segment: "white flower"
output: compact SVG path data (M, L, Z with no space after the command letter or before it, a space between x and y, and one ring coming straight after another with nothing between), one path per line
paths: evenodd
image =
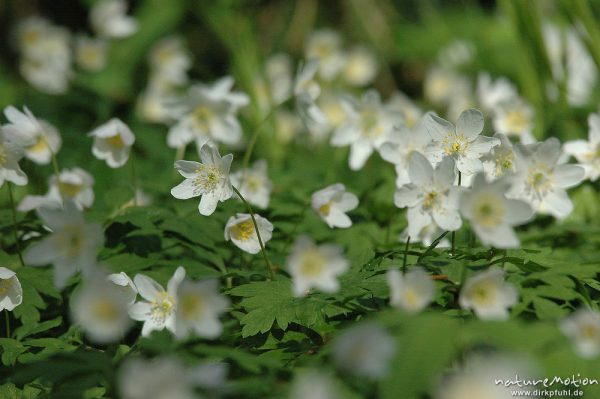
M422 243L426 247L432 246L433 241L439 237L444 233L444 230L439 227L433 220L431 223L423 227L416 235L410 236L410 243ZM407 228L399 235L399 242L405 243L409 236L409 228ZM437 248L450 248L450 242L447 238L443 238L437 245ZM409 225L411 223L409 219Z
M63 209L57 209L41 208L37 210L38 215L45 225L51 229L52 233L29 248L25 254L25 263L34 266L42 266L52 263L54 267L54 283L57 288L64 287L68 279L79 270L89 274L95 265L97 249L102 246L104 239L102 228L98 223L86 223L82 212L70 201L66 201Z
M427 152L428 156L436 163L444 156L451 156L456 162L456 166L459 171L466 175L471 175L482 170L482 164L480 158L491 150L495 146L500 145L500 139L480 135L483 129L484 123L484 118L480 111L473 109L468 109L461 113L455 126L449 122L431 113L427 115L424 122L427 130L433 140Z
M486 112L493 112L499 104L514 100L518 97L517 89L511 81L504 77L500 77L493 82L491 76L487 73L480 73L477 82L477 94L479 103Z
M151 84L150 87L140 93L137 99L136 107L136 111L144 121L156 123L166 123L171 120L170 111L167 104L173 96L170 92L162 88L154 88Z
M351 226L353 221L345 214L358 206L359 201L356 195L346 191L345 186L339 182L312 193L312 208L327 224L330 227L346 228Z
M500 140L500 145L493 148L492 149L489 154L485 155L481 158L485 175L488 180L492 181L507 175L510 175L516 171L515 156L512 143L510 141L506 136L500 133L496 133L494 137Z
M560 328L566 336L573 341L576 351L581 357L588 358L596 357L600 352L600 313L587 309L583 308L576 311L572 314L564 319L560 323Z
M240 92L232 92L234 81L232 77L227 76L210 85L198 83L190 87L186 95L172 106L172 118L179 120L170 129L167 136L167 144L172 148L178 148L195 141L198 149L199 149L210 140L230 145L238 143L242 137L242 130L236 114L239 109L249 103L248 96Z
M119 371L119 390L120 396L124 399L200 399L194 392L193 384L187 370L178 359L170 357L163 357L152 360L134 359L127 360Z
M342 103L347 116L346 121L336 129L331 140L332 146L350 146L350 152L349 165L352 170L358 170L362 168L374 150L378 150L384 142L390 141L394 131L394 126L401 124L402 120L400 116L390 113L381 103L379 95L375 90L368 90L359 101L349 98Z
M100 276L94 276L86 281L81 289L72 298L72 310L73 318L83 329L91 340L95 342L104 344L118 341L125 335L131 324L127 310L128 303L125 296L121 295L117 287L113 284L108 283Z
M390 112L400 114L404 121L404 126L408 128L412 128L420 121L424 111L418 106L405 94L399 91L395 91L392 95L386 102L385 106Z
M135 136L129 127L119 119L113 118L88 134L94 138L94 143L92 148L92 152L94 156L101 160L105 160L108 166L112 168L117 168L122 166L127 162L131 148L135 141Z
M225 227L224 237L227 241L231 240L237 247L251 254L257 254L261 249L255 229L250 214L239 213L234 216L230 217ZM255 218L263 244L264 246L272 237L273 226L268 220L255 213Z
M308 120L303 120L309 132L311 141L319 143L325 141L330 133L348 120L346 112L343 105L344 99L347 94L329 90L322 93L315 102L315 106L320 110L324 119L322 121Z
M205 144L200 151L200 156L202 163L182 160L175 162L175 168L185 179L182 183L171 189L171 193L175 198L182 199L187 199L199 196L202 196L199 205L199 210L200 214L207 216L214 212L219 201L223 202L231 197L233 193L231 182L229 176L229 169L234 155L231 154L221 157L217 149L212 146Z
M133 35L138 29L138 25L135 19L126 15L127 3L122 0L100 0L94 4L89 16L91 26L98 35L109 38L122 38Z
M410 178L408 173L410 157L413 152L425 153L431 140L431 139L425 128L423 117L411 128L401 125L396 128L396 132L393 138L393 141L389 141L382 144L379 151L383 159L394 164L397 176L396 181L396 186L400 187L410 182Z
M376 75L378 66L377 61L373 53L364 47L358 46L349 51L346 57L342 73L346 82L354 86L364 86L372 82Z
M167 290L154 280L146 275L138 274L135 276L134 281L140 295L145 301L139 301L129 307L129 314L132 319L144 322L142 329L142 336L146 337L150 335L152 331L159 330L166 328L173 333L176 334L176 313L178 290L180 284L185 277L186 271L181 265L176 270L167 285Z
M0 126L0 188L6 180L20 186L26 185L28 181L27 175L22 171L18 163L23 156L24 151L23 147L27 144L20 138L15 133Z
M197 282L184 281L180 286L177 294L176 301L177 305L175 313L175 333L178 338L182 339L193 333L200 337L211 339L217 338L222 333L222 326L219 320L219 315L225 311L229 305L229 300L218 293L218 280L212 279L203 281Z
M341 399L341 396L334 382L331 377L321 370L308 370L299 373L293 380L287 399Z
M270 91L271 98L274 104L280 104L287 100L291 96L293 89L293 72L292 59L288 54L282 53L271 55L265 62L265 71Z
M445 230L455 231L461 227L462 223L458 209L459 190L453 186L455 178L454 161L449 157L444 158L435 170L429 161L421 154L413 151L409 164L409 175L411 183L404 185L397 190L394 196L394 202L397 207L402 208L408 207L407 218L409 222L408 233L410 237L418 237L423 228L434 222Z
M269 179L267 173L267 164L265 160L257 160L250 168L243 170L239 170L231 174L231 182L240 192L245 199L251 204L263 209L267 208L268 206L272 189L272 183Z
M558 164L561 154L560 141L555 138L550 138L543 142L532 146L516 145L515 150L515 160L517 173L513 181L513 185L507 196L524 200L530 203L536 212L544 214L550 214L559 219L567 216L573 210L573 205L567 194L566 189L577 185L584 179L585 171L583 167L576 165Z
M60 149L62 142L61 137L56 128L47 122L36 118L27 107L24 107L24 113L12 106L4 108L4 113L9 122L8 124L4 125L4 129L14 135L22 138L23 142L27 144L24 149L24 154L26 158L38 164L49 164L52 158L52 154L56 154Z
M316 80L315 76L319 66L319 61L315 59L311 59L307 63L300 66L297 72L294 83L294 94L296 98L296 108L301 119L307 124L327 124L328 121L326 116L315 102L322 92L320 86Z
M320 77L325 80L331 80L341 71L345 64L345 58L341 48L341 38L338 32L330 29L324 29L314 32L310 35L306 43L305 50L306 59L315 59L319 61L319 65L318 72Z
M287 259L286 263L293 280L293 290L295 295L299 297L307 295L310 289L314 287L322 291L331 293L339 291L339 283L336 278L347 271L349 267L349 263L342 253L342 248L335 245L327 244L317 246L308 236L301 236L297 238L291 253Z
M489 320L506 320L509 316L508 309L516 304L518 299L518 294L516 288L511 284L504 282L504 272L500 269L496 267L492 267L485 271L478 272L467 280L460 292L459 303L463 309L472 309L480 319Z
M81 35L75 39L75 61L77 62L78 66L87 71L96 72L103 70L106 66L107 60L107 42L104 40Z
M525 101L518 97L498 104L493 110L493 124L496 131L510 137L518 137L522 144L528 144L537 142L533 134L534 118L535 114L533 108Z
M18 210L22 212L27 212L41 207L54 208L61 208L64 201L71 201L80 209L90 208L94 201L95 196L93 190L94 179L89 173L80 168L76 168L63 170L58 177L56 175L52 175L49 180L49 190L44 196L31 195L25 196L18 206Z
M124 272L114 273L107 276L106 279L117 287L119 292L125 299L128 304L134 303L137 297L138 292L137 288L131 278Z
M338 367L359 377L365 377L371 379L378 379L384 376L388 370L389 363L395 353L396 347L393 337L384 329L376 324L367 322L353 327L344 332L335 340L333 350L334 360Z
M153 46L150 52L149 60L151 71L151 80L159 79L161 81L167 82L168 84L179 85L186 83L188 79L187 72L192 65L192 61L190 53L185 47L184 43L181 37L175 36L170 36L162 39Z
M471 190L464 192L461 197L460 207L463 217L469 220L471 226L484 245L489 245L499 248L518 248L520 244L519 240L512 227L525 223L533 217L533 211L529 204L521 200L513 199L507 199L505 195L510 186L510 181L506 178L487 183L483 174L478 174L475 178Z
M472 42L462 39L455 40L443 47L438 54L438 59L441 65L447 68L456 68L471 62L475 52L475 48Z
M464 76L458 75L454 70L437 67L427 70L424 81L424 95L426 99L435 105L444 106L450 105L460 97L471 90L469 80Z
M390 289L390 304L394 307L400 308L411 313L415 313L422 310L433 300L435 293L435 285L432 279L422 267L414 267L404 274L395 269L388 270L387 275L387 282Z
M0 311L6 310L7 311L11 311L16 307L22 303L23 294L21 285L15 272L5 267L0 267Z
M588 140L584 140L580 139L566 142L564 145L564 149L565 153L574 157L586 171L586 177L592 181L596 181L600 175L600 113L589 114L588 121L589 127Z

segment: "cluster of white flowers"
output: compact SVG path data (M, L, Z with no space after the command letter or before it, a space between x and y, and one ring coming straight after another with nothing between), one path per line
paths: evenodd
M84 34L73 35L66 29L40 17L30 17L20 22L16 30L16 39L21 58L19 68L22 75L30 84L39 90L49 94L61 94L66 92L73 74L73 61L84 71L97 72L105 68L107 60L108 45L107 39L128 37L137 31L137 24L134 19L125 15L127 4L124 0L102 0L95 3L89 13L90 25L97 36L92 38Z

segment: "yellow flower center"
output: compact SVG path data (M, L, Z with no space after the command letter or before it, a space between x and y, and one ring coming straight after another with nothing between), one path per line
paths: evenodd
M179 309L183 318L189 320L193 319L197 319L199 315L203 313L205 309L205 304L203 298L199 295L192 293L186 293L179 297Z
M528 121L526 115L520 110L512 110L506 113L505 122L507 124L508 128L511 133L520 133L527 129Z
M419 296L415 291L414 289L410 288L409 288L405 290L404 295L404 300L405 304L408 309L416 309L419 303Z
M7 151L3 144L1 142L0 144L0 166L4 165L6 163L7 159Z
M194 179L195 186L200 188L206 192L210 192L214 191L222 176L219 168L213 165L210 166L202 165L195 171L197 175Z
M497 176L502 176L507 171L513 169L514 156L511 151L506 151L505 153L496 158L496 163L495 161L496 166L495 171Z
M254 236L255 231L254 230L254 226L251 219L249 219L235 225L230 228L230 234L234 239L242 241L246 241Z
M249 175L251 176L248 176L245 183L247 188L249 192L254 192L258 191L261 186L261 180L257 177L253 175Z
M157 322L162 323L171 315L174 309L175 301L166 291L161 291L163 292L158 293L155 299L150 302L151 308L151 318Z
M506 212L503 202L497 197L490 195L481 195L476 201L474 205L474 218L475 222L485 227L490 228L496 227L500 225Z
M118 319L120 315L120 310L114 302L109 300L97 300L92 306L91 311L96 319L100 319L107 322L114 321Z
M29 46L33 45L40 40L41 35L39 31L34 29L30 29L25 32L22 36L22 41L25 46Z
M34 153L40 153L46 151L49 147L49 146L46 139L43 135L39 135L37 138L35 143L27 148L28 151Z
M328 216L330 212L332 204L331 201L319 207L319 213L323 215L324 216Z
M66 197L72 198L76 196L81 190L82 189L82 185L66 182L59 181L58 183L58 187L61 194Z
M491 281L483 281L478 283L472 288L471 295L472 301L476 304L480 306L488 306L492 304L496 301L496 288L495 284Z
M325 268L326 264L326 260L321 253L316 250L309 250L303 254L300 269L301 273L308 277L315 278L319 277L322 273Z
M453 156L457 156L464 155L468 147L468 142L465 136L462 134L448 133L444 138L442 142L443 151L446 155Z
M552 172L548 166L544 164L539 164L530 168L528 178L527 180L529 185L538 193L543 194L552 188L553 183L552 178Z
M125 147L125 144L120 134L117 134L117 135L109 137L105 139L107 144L112 147L118 149Z
M83 237L83 233L82 229L80 225L72 225L68 226L65 226L64 230L61 231L58 236L58 240L60 248L63 254L70 258L76 257L81 253L84 242Z
M194 109L193 114L194 121L198 129L203 131L204 134L208 130L210 122L214 117L214 111L204 104L200 104Z
M589 323L587 323L582 326L581 331L581 336L586 339L593 340L597 340L600 335L600 330L597 325Z
M361 112L362 129L362 133L365 137L373 139L378 137L382 134L384 130L382 124L380 123L379 116L375 108L369 107Z
M1 280L0 281L0 297L6 295L11 285L11 283L10 279L3 279Z
M423 207L426 211L427 210L434 208L437 204L439 196L439 195L436 191L432 191L428 193L427 193L423 201Z

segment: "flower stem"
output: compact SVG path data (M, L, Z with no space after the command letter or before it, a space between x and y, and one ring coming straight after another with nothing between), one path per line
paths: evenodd
M259 230L258 226L256 222L255 215L250 204L246 200L235 186L232 186L233 190L244 203L246 206L250 214L252 222L254 226L257 236L266 265L269 277L270 280L274 279L274 275L273 270L271 263L268 258Z
M13 230L15 242L18 254L19 259L22 266L26 266L23 259L19 240L18 235L18 229L19 225L17 219L16 211L13 194L12 189L12 183L7 182L8 191L9 195L9 199L10 205L12 212Z
M6 337L9 338L11 337L10 322L9 318L9 314L8 310L4 310L5 315L6 331Z
M403 263L403 267L402 265L403 272L406 272L407 258L410 241L410 236L407 236L407 240L406 241L404 254Z
M455 253L455 231L452 231L451 236L451 255L453 256L457 255ZM462 186L461 185L462 175L460 171L458 171L458 187Z
M283 104L288 101L285 101L272 107L268 114L260 121L256 127L245 151L243 160L242 165L242 170L246 171L248 167L251 156L263 126L264 126L267 121L271 118L280 107Z

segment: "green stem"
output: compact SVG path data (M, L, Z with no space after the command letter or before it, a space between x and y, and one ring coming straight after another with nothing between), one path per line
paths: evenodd
M7 182L8 191L9 195L9 199L10 205L12 212L13 230L15 242L18 254L19 259L22 266L26 266L23 259L19 240L18 235L18 231L19 225L17 219L16 211L13 194L12 189L12 183Z
M259 122L255 129L244 154L242 165L242 170L246 171L249 165L250 159L259 136L265 123L274 115L279 108L289 100L286 100L272 107L268 114Z
M406 272L407 260L408 251L410 242L410 236L407 236L407 240L406 241L404 254L403 263L403 267L402 265L403 272Z
M272 265L268 258L259 230L258 226L256 222L255 215L250 204L246 200L235 186L232 186L233 190L243 202L246 206L250 214L252 222L254 226L257 236L266 265L270 281L274 279L274 275Z

